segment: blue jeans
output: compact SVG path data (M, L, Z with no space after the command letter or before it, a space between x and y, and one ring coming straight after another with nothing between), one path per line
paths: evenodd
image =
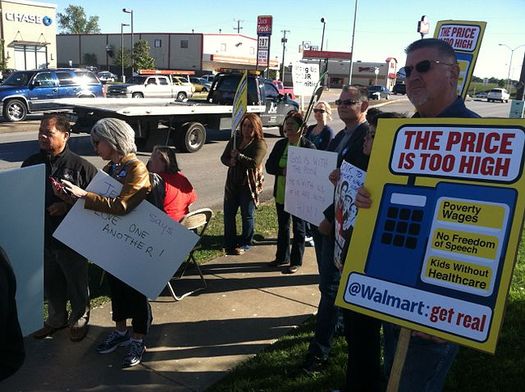
M320 256L317 260L319 273L319 289L321 293L321 297L318 307L315 330L315 334L309 346L308 352L310 356L314 356L323 359L327 359L331 348L331 343L341 312L339 308L335 306L335 300L341 275L340 271L336 267L333 262L334 256L334 238L319 234L320 240L315 239L316 251L319 243Z
M429 340L416 337L411 337L408 351L404 366L399 388L400 392L414 391L427 392L437 392L442 390L446 380L447 374L459 350L457 345L450 343L439 343ZM384 356L385 374L389 375L394 358L399 332L399 327L387 322L383 323L384 343Z
M276 260L281 261L290 261L290 265L301 266L305 247L305 221L290 214L284 210L284 205L282 204L276 203L276 207L278 222L278 234L277 243ZM293 239L290 253L290 219L292 220L293 232Z
M255 204L248 189L240 189L236 192L226 192L224 200L224 233L225 249L229 250L233 249L238 245L243 246L252 244L254 234L255 210ZM240 240L237 239L236 216L239 206L241 211L242 225L242 232Z

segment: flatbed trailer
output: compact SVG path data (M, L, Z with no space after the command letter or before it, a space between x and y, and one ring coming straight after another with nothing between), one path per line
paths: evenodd
M110 117L118 118L127 122L135 130L137 145L144 145L157 133L160 125L164 125L168 130L166 145L174 135L175 145L179 151L196 152L203 146L206 140L206 128L217 129L231 129L232 105L222 105L200 101L179 102L172 99L162 99L152 98L148 99L118 98L83 98L81 99L63 99L57 100L62 106L72 108L73 133L89 132L94 123L100 119ZM266 105L252 105L247 107L247 111L264 115L266 109ZM270 118L269 126L274 126Z

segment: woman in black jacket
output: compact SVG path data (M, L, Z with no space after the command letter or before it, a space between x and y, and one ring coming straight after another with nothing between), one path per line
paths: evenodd
M315 145L304 137L302 135L303 125L303 117L298 111L290 111L284 121L284 130L286 138L278 141L275 145L266 163L266 170L268 174L275 175L274 193L278 220L278 232L276 258L269 265L277 267L290 264L286 272L292 274L298 271L302 263L305 245L305 222L301 219L291 215L284 210L287 161L288 155L288 146L295 146L315 149ZM293 234L293 241L290 253L290 217L292 218Z

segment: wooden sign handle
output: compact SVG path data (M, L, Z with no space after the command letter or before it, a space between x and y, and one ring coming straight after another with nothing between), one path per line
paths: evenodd
M405 328L401 328L400 331L394 359L390 373L389 381L386 392L397 392L398 390L401 377L410 341L412 330Z

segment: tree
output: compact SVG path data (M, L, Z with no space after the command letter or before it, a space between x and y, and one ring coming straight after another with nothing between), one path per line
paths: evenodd
M133 55L135 66L134 68L139 69L151 69L155 67L155 60L150 54L150 48L148 42L144 40L138 40L134 45Z
M128 48L124 48L122 49L118 49L115 53L113 60L114 65L121 67L123 64L125 68L129 68L131 65L131 53L129 49Z
M58 23L61 30L67 34L87 34L100 33L100 29L98 24L99 18L98 16L91 16L87 19L83 6L70 5L65 10L65 12L57 14Z

